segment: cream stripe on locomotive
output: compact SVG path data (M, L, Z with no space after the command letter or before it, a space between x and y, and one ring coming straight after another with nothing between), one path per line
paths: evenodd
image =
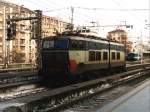
M109 50L92 50L86 51L74 50L70 50L69 52L69 56L70 60L75 60L77 64L93 64L104 63L108 63L109 61ZM93 53L94 57L91 58L90 55L90 53ZM106 53L105 55L103 54Z
M125 63L125 55L123 47L124 49L124 45L119 43L110 42L110 66L113 67L120 67L125 65L124 61Z
M76 68L77 66L76 73L78 74L82 73L86 71L100 69L107 69L109 66L109 53L108 55L109 51L107 50L94 50L84 51L74 50L70 50L69 53L69 60L75 60L73 61L77 64ZM95 53L95 54L100 52L101 53L100 58L97 58L97 59L100 59L98 60L90 60L90 54L88 53L92 52ZM104 52L107 53L107 60L103 60L104 56L103 58L103 54ZM95 56L95 59L96 59L96 58Z
M116 55L115 59L112 59L112 55L109 55L111 56L110 59L110 66L113 67L120 67L125 65L124 60L125 62L124 54L125 56L124 52L115 52L113 51ZM119 57L121 57L117 59L117 53L121 54L120 55ZM112 52L110 53L112 54Z
M110 61L113 62L120 61L124 61L125 60L124 55L126 54L122 51L110 50ZM118 56L117 57L117 55L118 55Z
M109 60L109 50L101 49L103 50L89 50L89 52L87 52L87 56L86 60L87 58L87 63L89 64L93 63L91 64L96 63L107 63ZM91 59L92 55L91 57L92 53L94 54L94 59ZM90 53L91 53L91 54L90 55ZM106 57L106 55L107 55L107 56Z
M81 50L83 51L77 50L69 50L69 59L71 60L75 60L78 65L80 63L85 64L86 60L85 61L86 58L86 54L85 56L86 52L85 54L86 51Z
M104 49L100 47L99 49L91 48L93 46L88 45L88 49L87 47L85 51L85 49L83 50L69 50L69 56L71 60L76 60L77 64L95 64L104 63L108 63L109 59L108 60L109 54L109 50L108 48L109 44L107 40L96 40L88 38L72 36L71 35L70 39L77 40L85 40L87 42L91 42L98 43L100 45L102 44L106 46L106 49ZM103 54L104 52L107 53L107 59L104 58Z

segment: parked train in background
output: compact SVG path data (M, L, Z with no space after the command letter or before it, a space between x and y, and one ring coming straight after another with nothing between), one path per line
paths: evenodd
M128 53L127 56L127 61L140 61L141 59L141 55L139 53L131 52L132 53Z
M59 35L57 36L44 38L42 42L42 48L41 52L42 60L42 69L40 70L40 74L42 74L47 80L47 78L56 77L70 78L82 75L82 76L86 76L86 73L96 70L109 70L118 68L119 69L124 69L126 65L125 60L125 49L124 44L107 40L108 39L103 39L99 37L87 36L79 34L73 34L67 35L63 34L65 35Z

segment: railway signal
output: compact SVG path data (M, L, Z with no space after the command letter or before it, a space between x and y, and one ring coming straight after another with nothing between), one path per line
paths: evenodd
M40 39L42 37L42 33L41 29L42 25L42 11L38 10L35 10L35 17L25 17L21 18L23 17L15 18L16 17L10 18L10 16L9 14L6 20L6 22L7 26L6 24L7 29L6 34L7 32L7 39L5 40L10 40L14 39L14 38L16 35L16 22L27 20L31 20L32 21L31 24L31 31L33 34L34 35L30 38L35 39Z
M32 37L34 38L30 37L32 38L30 39L35 39L35 41L37 44L38 45L39 45L42 37L42 11L38 10L35 10L35 16L31 17L10 17L10 15L7 16L6 23L6 37L7 35L6 39L7 41L5 42L12 40L16 38L14 38L16 35L16 23L20 21L22 21L29 20L34 21L34 25L32 25L30 26L34 28L32 29L33 28L30 29L34 31L33 32L31 31L34 36ZM8 42L7 47L6 47L8 50L4 50L6 51L6 59L4 63L5 63L5 68L7 68L7 67L9 56L9 47L10 43ZM37 56L38 59L37 60L39 64L37 64L37 67L40 67L40 48L38 48L37 51L38 55Z
M9 19L7 22L7 40L10 40L12 36L11 21Z
M10 19L10 17L9 15L7 21L6 19L7 27L6 25L7 32L7 36L6 40L13 40L16 35L16 23Z

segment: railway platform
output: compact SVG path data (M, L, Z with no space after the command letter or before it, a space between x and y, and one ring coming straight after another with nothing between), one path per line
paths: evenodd
M133 90L119 98L110 103L106 105L100 109L95 112L150 112L150 80L149 80L147 81Z

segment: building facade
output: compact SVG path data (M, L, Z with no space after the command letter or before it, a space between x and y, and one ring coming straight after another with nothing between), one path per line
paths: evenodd
M9 14L11 18L14 17L31 17L35 16L35 12L22 6L21 6L0 0L0 64L7 63L30 63L34 64L36 63L37 55L37 47L36 43L34 39L32 39L33 31L31 30L32 24L32 20L28 20L20 21L16 22L16 35L13 40L9 41L7 41L6 22L7 17ZM43 16L42 19L42 37L53 36L57 34L55 33L60 33L64 31L66 26L69 23L64 22L59 19L52 17L47 16Z
M2 41L0 48L0 52L2 52L2 54L0 54L0 63L30 63L32 58L33 61L35 58L34 52L32 52L36 50L34 49L35 44L34 40L31 40L30 22L29 20L23 21L18 21L16 24L16 35L13 40L9 41L5 40L7 39L7 30L6 32L7 26L6 20L10 15L10 18L15 17L29 17L35 14L30 10L22 6L20 6L10 3L4 1L0 1L1 2L0 5L1 12L0 13L0 27L1 25L0 33L0 37Z
M61 33L65 31L67 26L69 23L65 22L58 18L46 16L47 15L43 15L42 20L42 32L43 38L46 37L50 36L54 36L58 33Z
M124 44L126 48L126 54L130 52L131 52L132 48L132 41L131 43L128 39L128 36L126 31L119 29L118 29L108 32L107 39L117 41Z

